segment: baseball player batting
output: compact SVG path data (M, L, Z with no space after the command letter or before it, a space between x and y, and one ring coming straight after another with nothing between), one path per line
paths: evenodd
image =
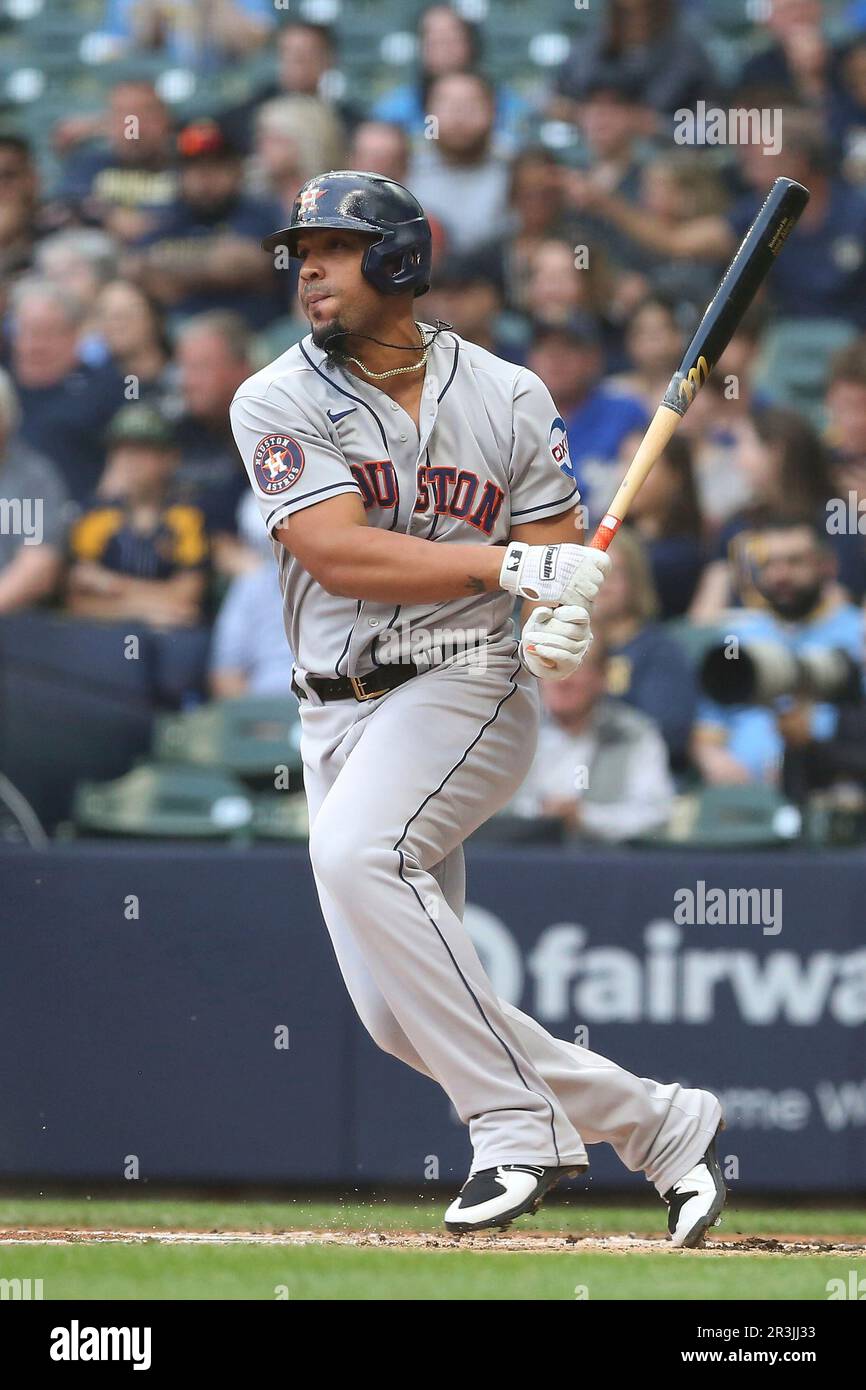
M587 1170L587 1144L609 1142L629 1170L644 1172L668 1206L668 1231L675 1246L696 1246L722 1211L726 1191L713 1144L723 1116L712 1093L638 1077L597 1053L549 1035L536 1021L496 995L464 926L464 839L513 798L533 760L539 716L537 681L569 676L589 650L592 603L610 565L605 552L576 543L577 490L559 467L567 444L561 415L540 378L460 338L448 325L416 322L412 304L430 288L431 234L423 209L405 187L377 175L342 170L313 178L299 191L289 226L264 241L266 251L284 248L300 262L299 297L311 334L241 385L231 407L232 429L277 556L302 724L302 751L310 824L310 854L321 907L344 979L360 1018L379 1046L441 1085L470 1133L474 1157L468 1179L445 1213L445 1226L458 1233L502 1226L535 1209L558 1180ZM524 600L522 637L515 637L511 615L517 596Z

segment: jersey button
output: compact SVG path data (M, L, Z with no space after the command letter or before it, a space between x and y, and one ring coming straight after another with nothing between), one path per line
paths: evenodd
M374 618L368 619L368 625L371 627L377 627L379 624L379 620Z
M399 405L397 401L392 400L390 404L391 404L391 409L395 411L399 409Z
M401 433L400 438L401 442L407 442L408 439L408 435L404 433Z

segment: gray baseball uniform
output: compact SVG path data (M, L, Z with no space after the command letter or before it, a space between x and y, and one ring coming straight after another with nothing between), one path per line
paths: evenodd
M471 1132L474 1172L503 1162L571 1166L587 1163L585 1143L609 1141L630 1170L643 1170L661 1194L701 1158L720 1121L720 1105L709 1093L637 1077L595 1053L550 1036L539 1024L496 996L462 922L464 886L462 841L513 797L533 759L538 719L537 681L518 662L510 595L497 591L437 605L385 605L328 595L275 539L297 681L309 697L301 701L302 745L311 830L310 850L321 906L347 987L365 1026L380 1046L440 1083ZM426 372L419 431L407 413L380 389L333 364L309 337L241 385L230 410L233 432L270 532L290 515L339 493L354 492L364 504L368 524L449 544L503 543L514 525L561 515L575 505L579 494L560 468L568 453L564 424L540 379L447 331L433 345ZM423 673L377 699L321 702L307 682L307 676L365 676L379 665L412 657Z

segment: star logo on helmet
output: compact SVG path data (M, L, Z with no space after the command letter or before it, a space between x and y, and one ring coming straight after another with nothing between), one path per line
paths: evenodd
M313 187L303 191L300 196L300 204L298 212L298 219L305 219L315 214L318 200L323 196L326 190L323 188L317 188Z

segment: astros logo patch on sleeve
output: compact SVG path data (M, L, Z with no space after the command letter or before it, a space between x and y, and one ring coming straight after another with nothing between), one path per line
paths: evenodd
M296 483L303 471L305 460L301 445L292 437L274 433L265 437L258 442L253 459L255 478L262 491L269 495L284 492Z

